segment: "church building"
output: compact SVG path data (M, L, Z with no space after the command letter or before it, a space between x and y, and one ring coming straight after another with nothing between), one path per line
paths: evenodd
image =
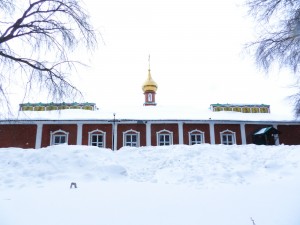
M138 108L121 109L117 111L98 109L95 103L30 103L20 104L18 117L4 120L0 120L0 148L12 147L29 148L36 149L58 144L79 145L88 145L117 150L125 146L137 147L144 146L159 146L183 144L185 145L204 144L242 145L251 144L277 145L281 144L290 145L300 145L300 121L294 118L284 118L272 113L269 105L263 104L212 104L204 109L198 108L189 108L158 106L156 102L157 83L153 80L149 66L147 79L142 86L145 102Z

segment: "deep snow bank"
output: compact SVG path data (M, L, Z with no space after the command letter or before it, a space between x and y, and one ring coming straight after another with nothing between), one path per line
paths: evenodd
M27 150L12 148L0 149L0 188L14 187L16 188L34 184L41 185L46 182L57 181L64 181L68 182L81 180L90 181L104 181L118 179L126 181L148 182L166 184L186 184L201 187L212 187L222 184L247 184L280 180L300 175L300 146L258 146L254 145L238 146L210 145L205 144L191 146L179 145L159 147L149 147L131 148L125 147L118 151L114 152L108 149L100 149L96 147L84 146L74 146L60 145L35 150L31 149Z
M239 146L208 145L128 148L124 148L116 152L106 149L84 146L70 146L62 145L35 150L27 150L11 148L7 149L0 149L0 225L7 225L97 225L101 224L122 225L195 225L203 224L208 225L253 225L252 217L257 225L299 225L300 221L299 210L300 197L299 193L300 183L300 146L257 146L253 145ZM73 181L77 182L78 189L70 189L69 184Z

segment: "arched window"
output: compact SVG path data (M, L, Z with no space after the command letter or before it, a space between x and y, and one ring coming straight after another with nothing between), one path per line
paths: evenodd
M205 133L199 130L193 130L189 132L189 143L190 145L199 144L205 143L204 134Z
M100 148L105 148L106 133L102 131L97 129L98 130L94 130L88 133L89 135L89 145L93 146L102 147Z
M68 139L69 133L65 131L61 130L56 130L58 131L50 132L50 145L56 145L61 144L68 143Z
M157 133L157 145L160 146L172 145L173 143L173 132L169 131L164 129L165 130L162 130L158 132Z
M221 132L220 131L221 144L227 145L231 145L236 144L236 137L235 132L229 130L225 130Z
M152 101L153 97L152 99L152 93L148 93L148 102L152 102L153 100Z
M123 146L139 147L140 145L140 133L137 131L130 129L132 130L128 130L125 132L123 132Z

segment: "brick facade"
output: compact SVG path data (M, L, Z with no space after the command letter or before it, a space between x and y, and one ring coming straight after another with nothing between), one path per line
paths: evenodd
M89 145L89 132L91 132L97 130L104 132L105 132L106 140L105 145L106 143L105 148L112 148L112 124L83 124L82 129L82 145Z
M0 125L0 147L10 147L31 148L35 148L36 133L37 127L36 125L28 125L12 124L8 124L6 125Z
M189 132L193 131L194 130L198 130L202 132L204 132L205 143L211 143L210 140L209 124L183 124L183 135L184 133L183 142L184 144L189 145Z
M156 146L157 144L157 132L159 132L165 130L166 130L173 133L173 144L179 144L178 129L178 124L170 124L164 123L162 124L152 124L151 129L151 144L152 146Z
M69 133L68 138L68 144L71 145L76 145L77 143L77 124L45 124L44 126L43 124L42 137L42 143L41 147L45 147L50 145L51 133L56 131L61 130Z
M280 142L281 143L287 145L299 145L300 143L300 125L278 125L278 127L277 127L280 132L279 136Z
M123 136L124 132L132 130L138 132L139 132L140 140L139 146L146 146L146 125L144 124L119 124L117 128L117 149L120 149L123 145Z
M228 130L235 133L235 144L253 144L252 135L262 128L272 126L279 130L279 144L296 145L300 145L300 122L285 124L278 122L274 124L270 123L256 123L252 122L244 125L239 122L231 123L213 121L201 122L203 123L189 121L188 123L181 121L172 122L166 121L135 121L131 122L125 121L117 121L115 124L115 134L113 131L113 122L103 121L97 122L97 121L86 123L83 121L66 122L62 121L57 122L41 121L31 121L30 124L18 124L14 123L0 124L0 147L9 147L34 148L45 147L51 145L51 132L55 132L60 130L68 134L68 144L73 145L80 144L85 145L89 145L89 132L98 131L105 133L105 147L112 149L114 145L116 149L120 149L124 143L123 136L124 132L132 131L138 133L139 139L139 146L146 146L148 145L157 146L157 133L163 131L172 132L172 144L189 144L189 132L196 130L204 133L204 143L210 143L221 144L221 133ZM112 143L115 137L115 145ZM210 134L214 134L213 138Z
M237 145L241 145L242 143L241 135L240 124L215 124L214 128L215 132L215 144L221 144L220 133L225 131L228 130L234 132L235 132L236 139L236 143Z

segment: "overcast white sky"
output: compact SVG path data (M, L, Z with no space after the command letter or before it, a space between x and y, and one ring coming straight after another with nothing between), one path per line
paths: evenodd
M147 76L148 62L148 55L151 54L151 71L153 79L158 83L158 89L156 99L158 105L198 105L207 109L211 103L258 103L271 104L271 108L282 108L282 100L293 92L285 86L291 85L291 75L276 72L268 78L258 71L250 56L242 53L244 44L252 39L255 26L245 17L246 8L242 5L242 1L190 0L102 0L98 1L90 0L84 0L87 8L91 15L92 23L101 33L103 40L99 39L99 46L94 55L86 56L83 52L84 61L90 63L91 67L78 70L79 78L75 76L74 81L84 93L85 101L97 103L98 107L130 105L143 105L144 99L141 87Z

